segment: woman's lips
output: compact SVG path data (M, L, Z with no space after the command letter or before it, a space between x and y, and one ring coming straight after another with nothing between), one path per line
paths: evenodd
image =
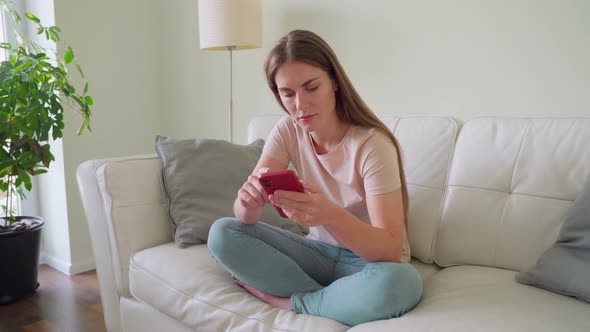
M304 122L310 121L313 117L315 117L316 114L309 114L311 115L307 115L299 117L300 120Z

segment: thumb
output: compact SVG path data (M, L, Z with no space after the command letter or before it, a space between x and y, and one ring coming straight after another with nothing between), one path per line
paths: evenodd
M309 193L317 193L321 192L321 188L314 183L307 181L301 180L301 182L305 191Z
M270 168L266 167L264 167L260 168L256 173L256 176L260 177L262 175L268 172L269 170L270 172Z

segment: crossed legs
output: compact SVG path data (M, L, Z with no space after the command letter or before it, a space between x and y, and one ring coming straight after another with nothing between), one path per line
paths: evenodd
M355 325L369 321L396 317L412 309L418 302L422 293L422 282L417 272L409 263L367 263L359 264L360 258L354 264L345 266L348 275L337 278L335 271L341 270L342 264L348 264L340 257L347 256L356 257L352 252L308 239L279 228L263 223L248 226L233 218L223 218L214 223L209 233L208 246L213 257L237 279L237 284L261 300L279 308L290 309L296 312L334 319L348 325Z

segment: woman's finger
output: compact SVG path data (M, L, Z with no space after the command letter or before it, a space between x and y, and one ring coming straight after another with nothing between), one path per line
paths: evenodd
M284 207L297 211L300 211L307 214L312 214L316 210L311 205L307 203L303 203L291 200L285 199L280 199L278 203L279 207L283 208Z
M244 189L240 189L238 192L238 197L239 199L245 207L250 208L255 208L259 206L259 205L253 197L247 193Z
M265 205L267 200L266 195L262 195L259 190L254 187L249 181L238 191L239 198L253 207L256 207Z
M303 211L297 210L285 210L285 209L282 211L289 211L284 213L292 220L298 224L302 225L303 226L308 226L312 225L308 222L311 220L311 216Z
M259 194L262 199L265 203L269 203L270 201L268 197L269 195L267 194L259 180L259 178L251 175L249 178L249 181Z
M256 177L260 177L262 175L266 173L270 170L268 167L263 167L259 169L256 173Z
M259 194L259 195L265 203L269 203L268 195L259 180L259 177L251 175L250 175L248 179L248 181ZM266 169L268 168L263 168Z
M277 190L274 194L277 199L283 199L301 202L311 202L311 198L307 193L303 193L294 191Z

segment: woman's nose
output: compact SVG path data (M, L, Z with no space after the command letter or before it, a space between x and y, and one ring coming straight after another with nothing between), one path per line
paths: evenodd
M296 101L296 105L297 109L301 111L305 110L309 107L309 103L307 99L301 94L297 94Z

